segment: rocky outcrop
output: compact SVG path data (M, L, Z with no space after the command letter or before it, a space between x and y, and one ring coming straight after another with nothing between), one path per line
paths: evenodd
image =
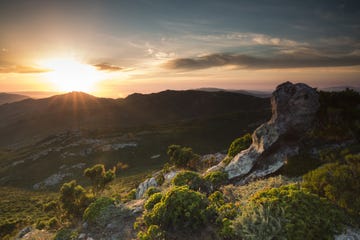
M294 84L287 82L278 86L272 95L271 101L272 109L272 116L270 120L256 129L252 135L253 144L248 148L236 155L224 169L228 173L229 179L239 179L240 183L245 183L255 178L263 177L276 171L283 166L285 161L288 156L296 154L298 150L298 142L301 137L311 126L319 106L318 94L316 90L302 83Z
M156 181L155 177L154 177L147 179L139 185L136 191L136 199L140 199L145 193L148 188L153 187L157 187L158 185L157 181Z

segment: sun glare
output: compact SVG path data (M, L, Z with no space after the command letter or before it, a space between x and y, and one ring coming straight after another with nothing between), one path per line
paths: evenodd
M73 91L77 91L90 92L95 90L95 83L104 78L103 74L99 71L93 66L86 64L84 64L72 59L53 59L49 60L46 60L43 65L50 70L45 76L56 85L57 90L66 92Z

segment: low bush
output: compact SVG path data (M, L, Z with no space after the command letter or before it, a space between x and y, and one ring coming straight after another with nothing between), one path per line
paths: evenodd
M203 177L205 181L205 183L207 187L208 192L212 192L218 190L221 186L226 184L228 181L228 174L224 172L218 171L214 171L216 172L212 172L208 173Z
M335 207L330 202L304 190L292 183L291 185L283 186L279 188L274 188L256 193L250 200L248 207L234 220L234 226L237 236L246 239L332 239L335 234L340 232L344 228L345 218L344 212Z
M156 193L160 192L160 190L158 188L154 187L150 187L146 190L145 195L147 197L149 197Z
M163 230L169 231L192 232L197 230L209 221L207 214L208 201L204 195L190 189L186 186L181 186L172 188L165 194L157 204L155 204L151 211L145 212L144 217L145 224L148 226L157 225Z
M86 209L93 200L93 197L90 195L88 195L83 187L79 185L77 185L75 180L72 181L67 183L63 184L60 190L60 205L62 209L63 209L68 216L76 218L81 218L85 209Z
M350 154L345 157L345 163L333 163L325 164L317 169L310 172L303 177L303 187L318 195L325 197L334 203L352 213L360 216L360 154L354 155Z
M200 175L198 173L191 171L183 171L181 172L180 172L173 178L172 183L176 186L187 186L191 189L194 190L198 190L202 188L204 184L204 182Z
M165 232L157 225L150 225L147 230L146 232L140 231L138 234L138 239L143 240L164 240L165 238Z
M92 222L97 218L98 218L101 213L109 207L109 206L114 205L114 199L106 197L101 197L97 199L87 207L85 211L84 210L83 218L85 221Z
M228 150L228 155L229 157L233 157L242 151L246 149L250 146L252 142L252 138L250 134L248 133L241 137L234 140L231 144Z
M59 230L56 234L54 238L54 240L77 240L78 238L79 233L70 229L66 228Z
M167 153L170 158L170 162L176 166L176 167L181 168L196 169L197 166L199 161L200 156L194 153L192 149L188 147L183 147L179 145L170 145L168 148Z
M155 193L149 197L144 206L146 210L151 211L155 205L156 204L161 201L162 195L162 194L158 192L159 193Z

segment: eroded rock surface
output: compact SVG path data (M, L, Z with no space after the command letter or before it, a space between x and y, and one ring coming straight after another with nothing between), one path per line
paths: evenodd
M294 84L287 82L278 86L272 95L271 101L272 109L272 118L255 130L252 136L253 143L249 148L236 155L224 169L228 174L230 179L239 179L241 183L245 183L253 179L265 176L274 172L282 167L287 157L295 154L299 151L297 144L302 135L311 127L317 111L320 105L318 94L316 90L303 83Z

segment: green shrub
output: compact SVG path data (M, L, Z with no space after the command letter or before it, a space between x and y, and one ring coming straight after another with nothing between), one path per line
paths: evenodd
M181 171L173 178L172 183L176 186L188 186L190 189L195 190L199 190L204 184L203 180L202 179L198 173L191 171Z
M158 188L154 187L149 187L146 191L145 196L148 197L149 197L154 194L160 192L160 190Z
M164 183L165 179L163 173L158 174L156 177L155 175L155 179L158 185L160 186Z
M225 185L228 181L228 174L224 172L218 171L214 171L216 172L211 172L206 174L204 177L205 182L208 190L210 192L212 192L219 189L222 185Z
M143 240L161 240L165 239L165 232L162 230L161 230L159 226L155 225L150 225L147 230L146 232L142 232L142 231L138 233L138 239Z
M250 235L255 237L251 239L281 239L283 236L286 239L331 239L337 233L342 230L345 221L345 217L343 212L335 207L328 201L304 190L292 183L291 185L283 186L279 188L274 188L256 193L251 199L248 205L250 208L245 210L234 222L237 235L248 240ZM263 238L263 232L268 236L273 236L273 238Z
M316 169L321 163L320 159L315 158L311 155L309 154L303 153L294 156L288 157L280 171L280 174L290 177L296 177L301 176L310 171L311 170Z
M56 229L60 227L60 223L58 219L56 217L52 217L54 218L49 219L47 223L47 227L50 229Z
M115 174L116 170L115 166L113 169L105 171L105 168L103 164L97 164L92 167L84 170L84 176L88 177L90 180L92 185L93 193L96 194L104 190L105 186L110 182L115 179Z
M146 202L144 206L146 210L151 211L155 205L156 203L157 205L158 201L159 203L162 197L162 194L159 192L152 194Z
M326 164L310 172L303 177L303 186L312 192L324 197L325 197L339 206L346 209L350 212L354 214L360 215L360 154L356 155L347 155L345 158L346 163L332 163Z
M41 230L46 228L47 222L43 220L38 220L36 223L35 228Z
M70 229L65 228L60 230L55 234L54 240L77 240L79 235L77 231L74 231Z
M196 169L196 168L198 164L197 164L200 158L200 156L194 153L192 149L188 147L183 147L179 145L170 145L168 148L167 153L170 158L170 162L174 164L175 166L179 168L183 168Z
M85 221L92 222L97 218L98 218L101 213L109 207L109 206L114 205L114 199L106 197L101 197L97 199L87 207L85 211L84 210L83 218Z
M136 199L136 189L132 189L125 197L126 202L127 201L130 201Z
M273 209L269 206L257 205L253 205L243 209L242 214L238 217L233 222L232 228L234 232L234 235L243 239L256 240L260 239L265 240L271 240L275 239L279 240L296 239L294 238L287 238L284 232L283 227L285 220L284 212L280 209ZM313 239L311 238L296 238L299 239Z
M171 189L162 197L160 202L155 205L152 210L145 213L144 218L145 223L147 226L154 225L158 225L163 230L169 230L185 232L198 230L198 229L206 224L208 220L207 213L208 202L206 197L202 194L194 191L185 186L175 187Z
M60 203L61 207L65 212L68 216L78 218L82 217L84 211L93 200L92 196L88 195L83 187L79 185L77 185L75 180L63 184L60 190Z
M234 140L231 144L228 150L228 156L233 157L242 151L246 149L250 146L252 142L252 138L250 134L248 133L241 137Z

